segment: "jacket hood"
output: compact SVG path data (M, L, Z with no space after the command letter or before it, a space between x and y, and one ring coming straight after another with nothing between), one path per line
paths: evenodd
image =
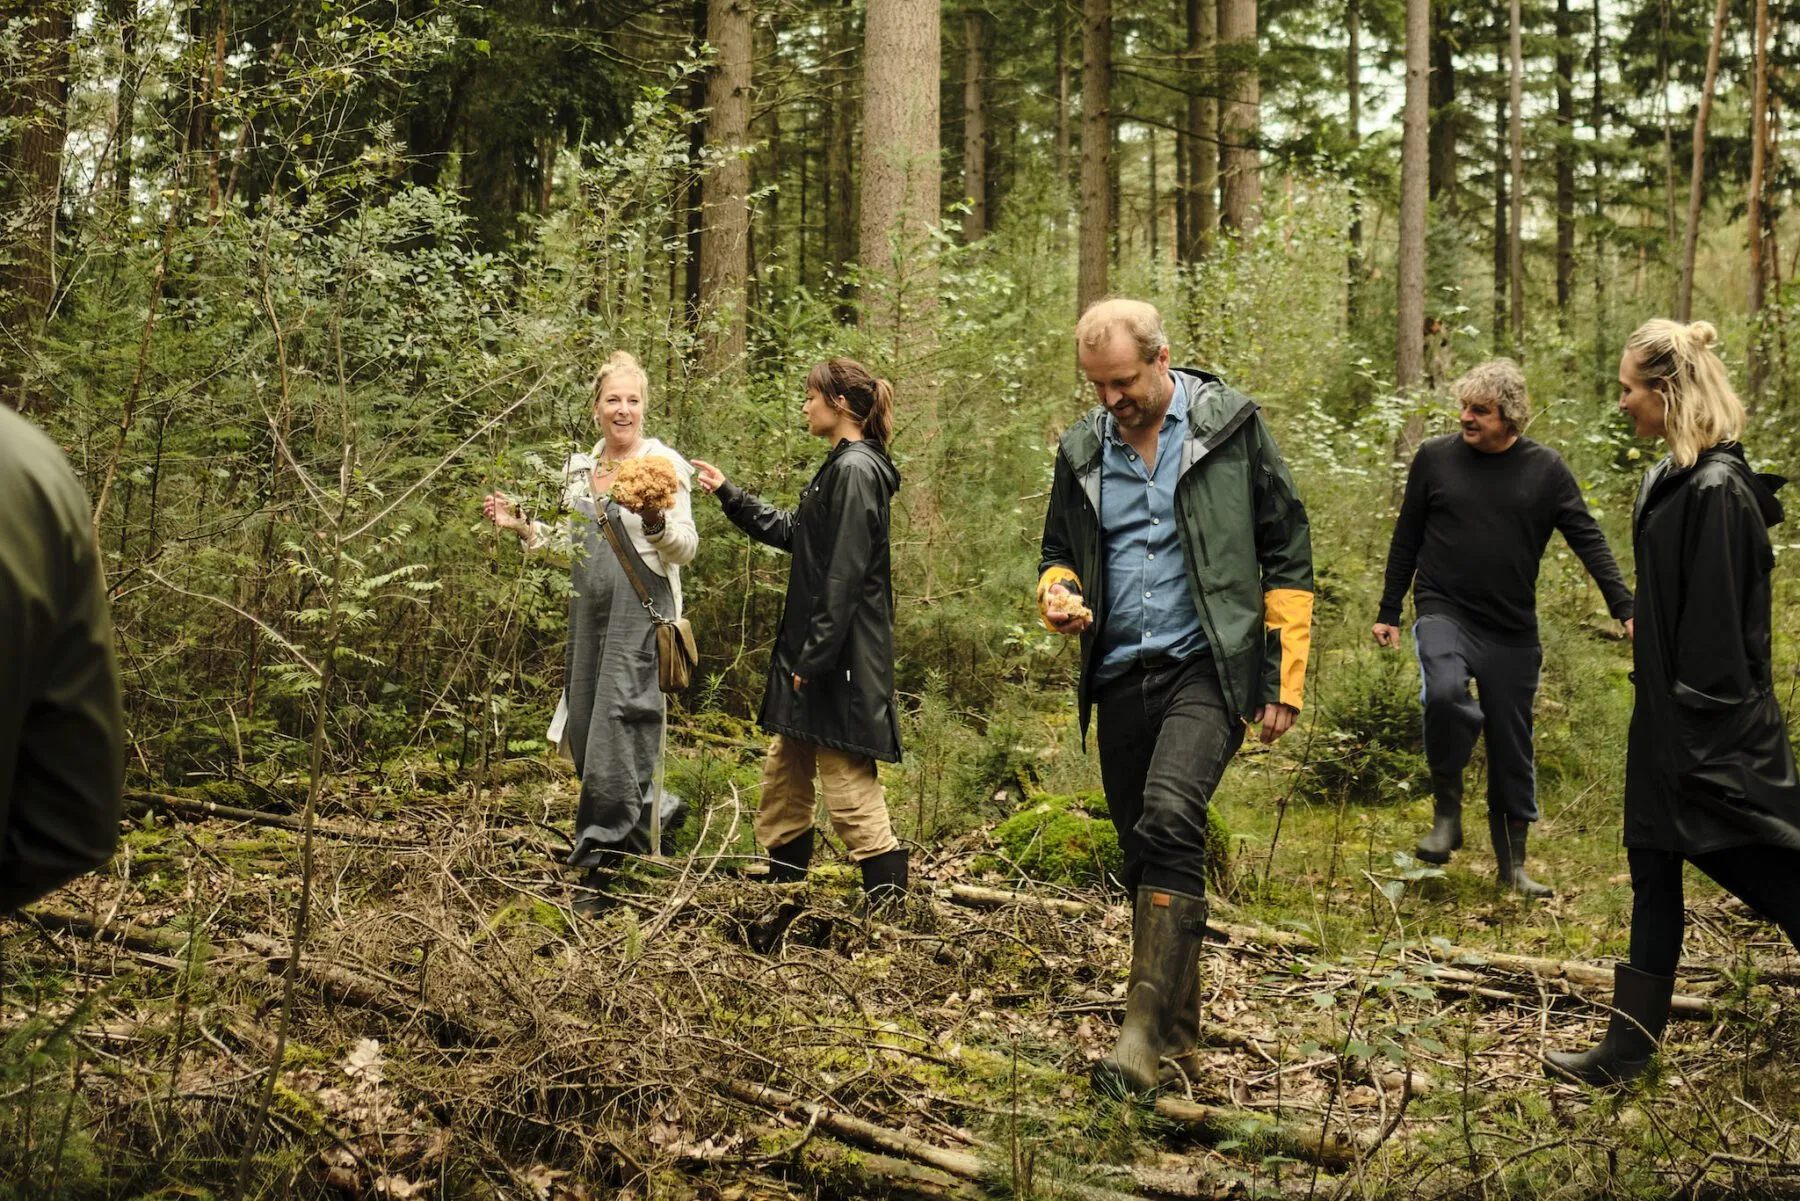
M896 493L901 483L901 474L880 444L865 439L856 441L842 440L833 450L827 461L843 456L855 456L857 460L871 464L884 483L890 497Z

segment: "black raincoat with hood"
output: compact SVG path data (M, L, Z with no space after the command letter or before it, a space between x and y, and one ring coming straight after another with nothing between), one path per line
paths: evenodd
M1630 727L1625 800L1625 846L1693 855L1757 843L1800 849L1800 779L1772 683L1770 574L1774 558L1767 530L1784 516L1774 491L1785 481L1752 472L1739 445L1729 444L1706 449L1687 470L1666 459L1648 473L1632 518L1637 578L1634 655L1636 703Z
M759 724L768 731L818 745L896 763L902 757L894 688L893 605L889 543L890 500L900 485L899 473L878 442L843 440L836 445L791 510L782 510L727 482L716 491L725 515L748 536L793 555L780 631L772 655ZM793 688L795 674L806 682L802 690Z

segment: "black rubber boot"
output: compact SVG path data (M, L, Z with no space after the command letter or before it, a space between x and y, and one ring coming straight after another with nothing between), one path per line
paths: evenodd
M618 901L608 892L617 878L622 859L617 851L607 850L602 852L598 861L585 869L575 888L571 908L578 916L597 917L613 907Z
M1142 885L1138 890L1134 916L1133 951L1125 1016L1115 1050L1092 1068L1091 1081L1095 1089L1117 1095L1154 1093L1162 1083L1161 1060L1171 1047L1176 1009L1192 1009L1196 1005L1198 959L1208 910L1206 898Z
M1461 816L1463 797L1462 779L1459 773L1454 776L1432 775L1431 782L1435 802L1434 823L1432 829L1416 846L1415 853L1420 860L1440 865L1449 863L1454 851L1461 849L1463 842Z
M1542 1057L1546 1074L1551 1077L1597 1086L1622 1084L1642 1074L1666 1025L1670 1011L1675 978L1648 974L1622 963L1615 966L1614 1011L1606 1035L1600 1044L1587 1052L1548 1052Z
M798 882L805 879L814 847L814 830L808 829L805 833L779 846L768 849L770 868L764 882L773 884Z
M864 891L870 906L879 906L899 900L904 897L908 886L908 851L904 848L897 848L861 861L859 865L862 873Z
M1545 898L1554 896L1554 889L1530 877L1525 871L1526 853L1530 822L1491 812L1489 816L1490 833L1494 848L1499 880L1502 885L1528 898Z

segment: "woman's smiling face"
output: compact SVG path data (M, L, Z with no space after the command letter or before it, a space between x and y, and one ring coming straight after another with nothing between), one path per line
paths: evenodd
M594 414L608 445L619 450L630 450L642 436L645 406L643 381L632 372L620 371L608 377L595 403Z

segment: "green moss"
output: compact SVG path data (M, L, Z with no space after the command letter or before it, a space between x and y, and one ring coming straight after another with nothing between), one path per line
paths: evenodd
M1001 869L1039 882L1069 885L1096 885L1122 873L1123 861L1115 830L1108 815L1103 793L1096 789L1068 795L1034 795L1020 810L993 831L1001 853L976 860L976 870ZM1207 817L1209 854L1207 868L1208 883L1217 891L1229 889L1234 843L1230 829L1217 806L1209 806Z
M1091 809L1096 793L1069 796L1041 795L1031 798L1024 808L999 825L994 833L1010 869L1040 882L1077 885L1095 885L1122 871L1123 862L1117 836L1109 820L1095 816Z

